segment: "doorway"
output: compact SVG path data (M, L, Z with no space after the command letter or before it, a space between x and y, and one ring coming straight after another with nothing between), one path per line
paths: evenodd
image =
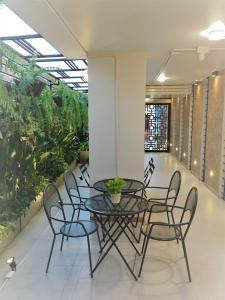
M168 103L151 104L145 103L145 139L144 144L145 152L169 152L169 148L170 142L169 143L170 131L170 104Z

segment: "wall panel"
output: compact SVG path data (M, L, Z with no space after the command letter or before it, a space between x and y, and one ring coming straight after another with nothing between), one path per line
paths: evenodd
M220 186L220 181L222 162L222 157L221 153L222 149L223 119L224 95L224 71L219 73L219 75L215 77L211 77L209 81L208 107L207 127L206 140L206 160L205 177L205 181L218 195Z
M193 120L192 141L192 152L191 169L199 178L200 174L200 167L201 147L201 139L203 120L203 88L204 82L201 82L201 83L195 86L194 89L194 97L193 116Z
M189 139L189 122L190 104L190 96L188 96L183 99L183 140L181 160L187 167L188 165L188 157L189 151L188 147Z

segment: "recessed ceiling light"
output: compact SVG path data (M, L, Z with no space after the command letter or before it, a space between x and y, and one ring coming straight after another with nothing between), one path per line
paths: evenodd
M198 79L197 81L196 79L194 85L198 85L199 83Z
M216 21L207 29L201 32L200 31L200 36L201 35L208 38L210 40L218 40L225 39L225 26L222 21Z
M164 73L159 73L161 74L157 77L157 81L162 82L166 82L164 81L168 79L168 77L166 77Z
M214 77L218 76L219 72L218 71L214 71L213 73L212 71L212 77Z

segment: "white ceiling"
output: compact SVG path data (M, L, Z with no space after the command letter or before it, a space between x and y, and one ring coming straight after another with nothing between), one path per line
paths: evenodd
M63 0L6 0L5 3L30 25L33 29L41 34L60 52L69 58L85 58L86 54L91 52L134 51L148 51L148 62L147 83L156 84L155 78L163 69L169 78L166 84L189 84L206 77L213 71L225 68L225 40L219 41L209 41L198 34L212 23L218 20L225 22L225 0ZM200 61L194 48L199 47L220 48L216 51L209 51L206 55L204 61ZM174 54L167 56L172 49L179 50ZM193 50L187 53L179 49Z

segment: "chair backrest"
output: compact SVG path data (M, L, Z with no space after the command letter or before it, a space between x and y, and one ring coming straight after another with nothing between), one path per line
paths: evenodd
M79 168L82 175L80 178L81 180L85 180L85 183L88 185L86 186L90 186L90 185L89 181L90 177L87 166L86 164L81 164Z
M53 224L52 217L55 217L51 214L55 213L56 212L55 209L57 209L61 214L63 218L64 221L65 219L65 214L63 208L63 203L59 192L56 186L52 183L49 183L45 188L43 194L43 203L44 209L50 225L53 232L56 233L56 232L55 228ZM53 211L54 208L54 212Z
M144 172L144 177L147 177L149 170L150 169L154 169L155 168L154 163L154 161L152 157L151 157L146 166Z
M150 183L155 167L154 162L152 157L149 161L147 166L144 172L144 179L145 187L148 187Z
M67 170L64 174L64 180L67 192L70 200L73 205L74 203L74 198L78 199L78 201L80 204L81 200L79 189L76 178L73 173L74 172L68 171Z
M171 205L174 206L176 202L180 189L181 183L181 174L178 170L174 172L171 178L168 189L166 199L166 203Z
M192 222L194 217L197 205L198 199L198 191L196 187L192 187L189 192L183 210L181 217L180 223L184 223L183 222L187 223L186 229L185 230L183 234L183 236L184 240L186 236Z

